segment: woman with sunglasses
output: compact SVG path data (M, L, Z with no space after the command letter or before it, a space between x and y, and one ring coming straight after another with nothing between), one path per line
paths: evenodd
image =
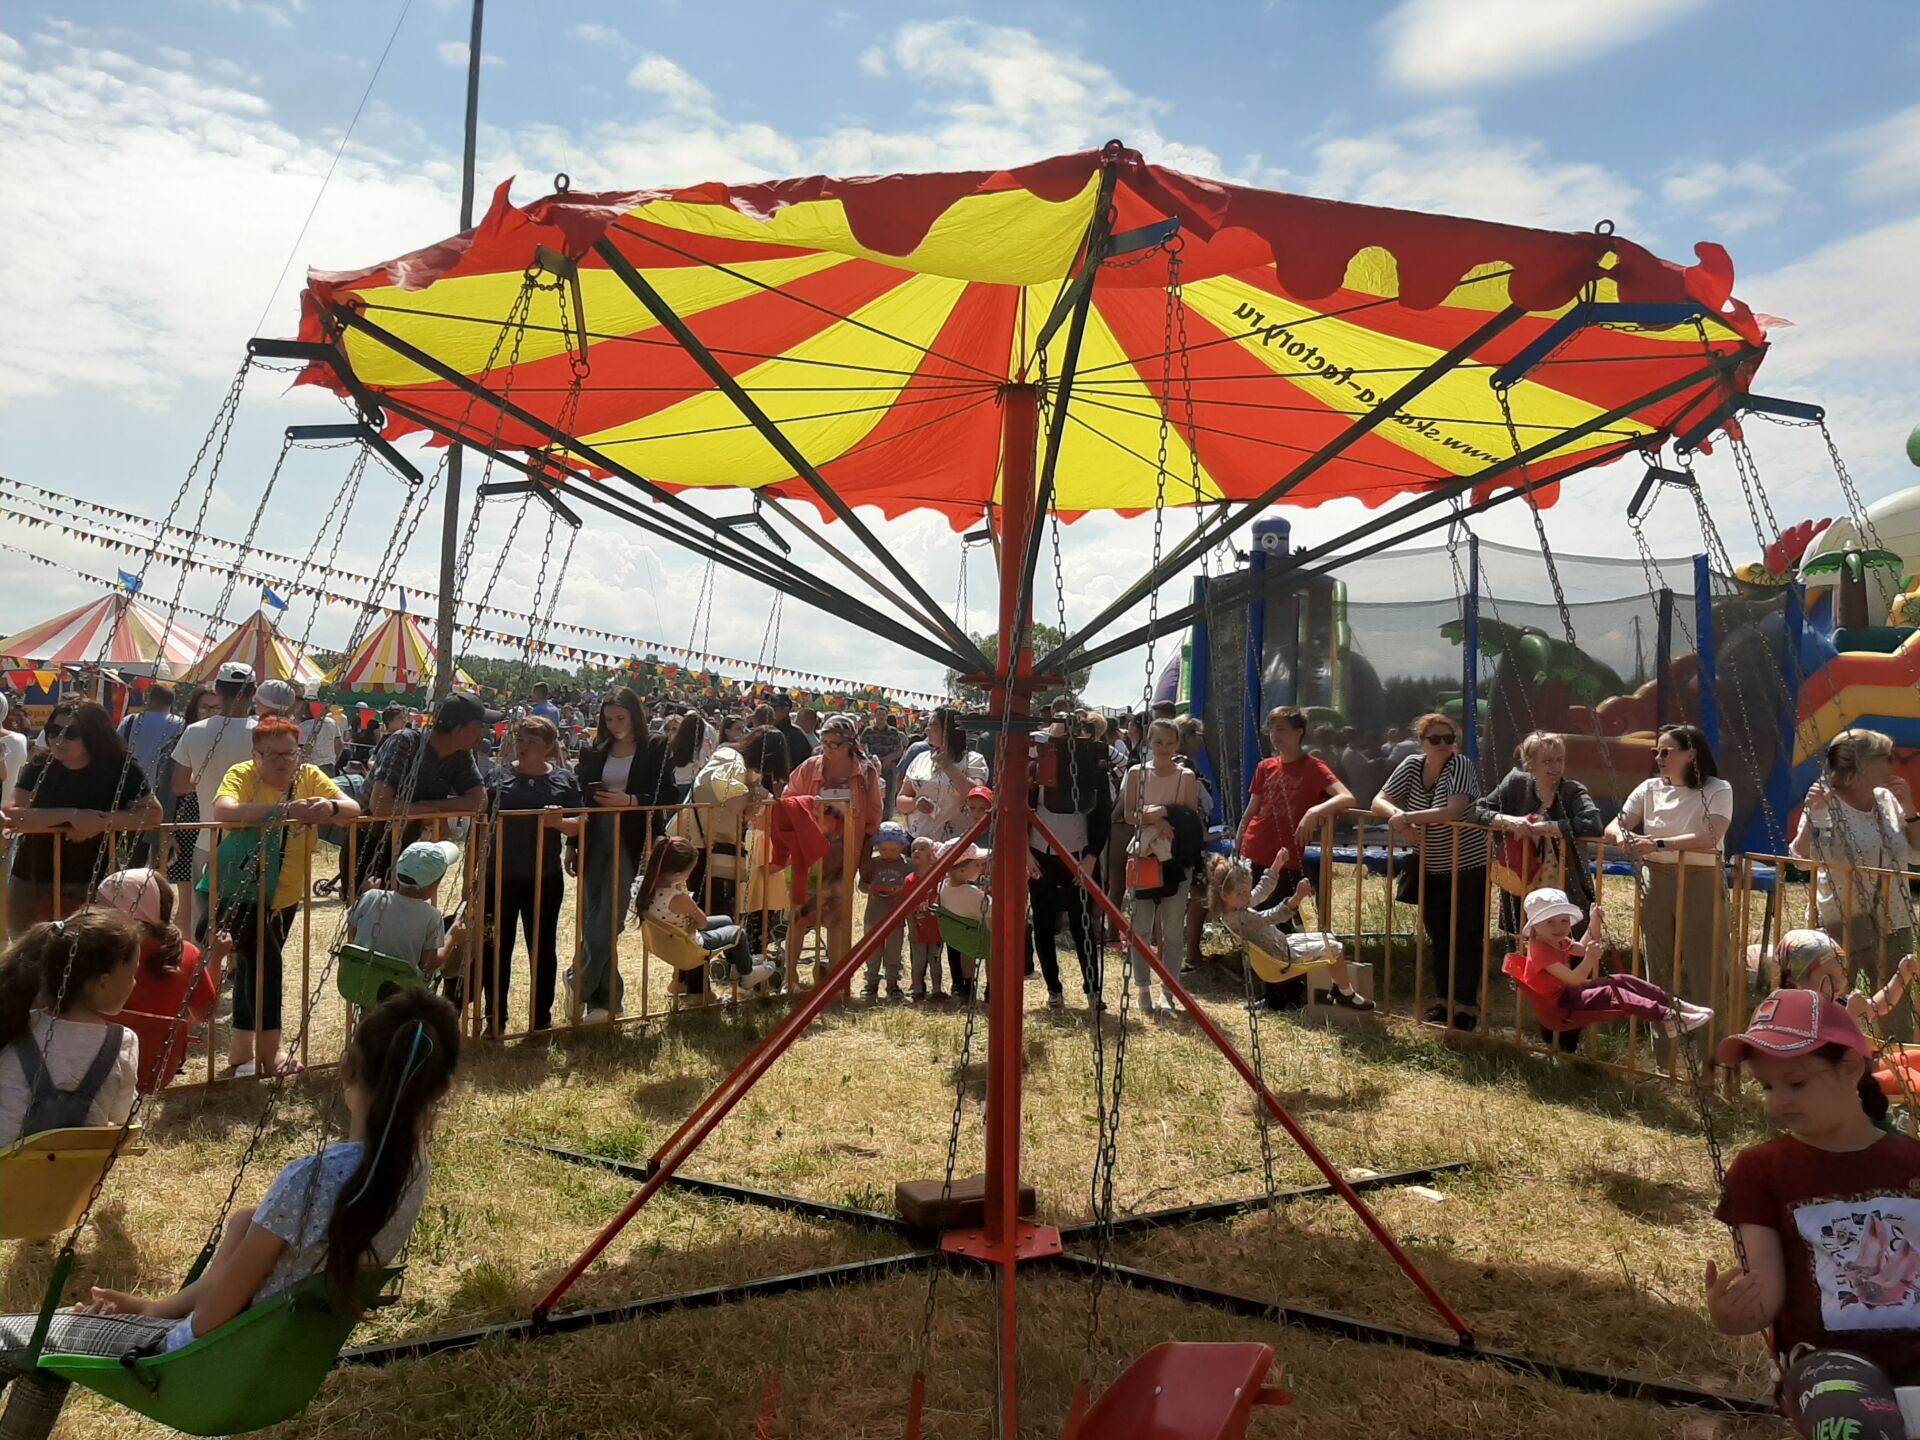
M47 754L28 761L12 779L6 805L0 809L0 827L20 837L7 890L8 934L19 936L35 923L60 918L84 905L108 832L151 828L162 823L163 811L139 765L131 759L105 708L90 700L67 700L56 706L46 727Z
M1472 764L1458 751L1458 725L1449 716L1431 712L1413 723L1421 751L1396 765L1372 803L1372 814L1387 821L1395 841L1419 833L1424 885L1419 871L1403 871L1396 899L1417 900L1430 945L1435 998L1424 1014L1425 1021L1470 1031L1477 1027L1484 937L1488 842L1483 830L1458 827L1480 790Z
M1639 869L1646 976L1689 1003L1712 1006L1715 979L1724 977L1728 911L1721 849L1733 816L1733 787L1717 777L1717 764L1705 735L1696 725L1673 724L1660 728L1653 751L1656 773L1633 790L1604 834L1607 842L1623 847Z

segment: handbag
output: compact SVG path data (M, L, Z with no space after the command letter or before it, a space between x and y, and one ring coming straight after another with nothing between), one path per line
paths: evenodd
M222 881L221 898L224 902L246 905L260 905L263 897L276 894L284 850L285 831L275 828L266 842L264 868L261 862L263 840L269 833L260 827L228 832L220 841L216 851L217 869ZM210 866L195 887L198 894L209 895L215 867ZM261 868L265 869L265 884L261 884Z
M1164 884L1164 872L1162 860L1150 854L1130 856L1127 862L1126 879L1127 889L1138 897L1161 889Z
M1541 845L1532 835L1504 834L1499 837L1494 853L1491 877L1495 886L1505 893L1523 898L1532 888L1541 868Z

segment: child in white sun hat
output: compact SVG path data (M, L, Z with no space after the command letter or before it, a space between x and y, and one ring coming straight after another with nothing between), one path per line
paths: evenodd
M1592 906L1585 940L1574 942L1571 932L1582 914L1561 889L1539 888L1525 896L1522 938L1528 943L1525 955L1510 955L1502 968L1532 995L1549 1030L1573 1030L1611 1019L1634 1018L1660 1026L1669 1034L1700 1028L1711 1020L1713 1011L1675 998L1659 986L1633 975L1597 975L1604 944L1602 907Z

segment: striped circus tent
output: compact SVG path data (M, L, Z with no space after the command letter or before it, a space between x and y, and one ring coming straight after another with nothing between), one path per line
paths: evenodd
M211 682L222 664L237 661L251 666L257 680L277 679L317 686L324 677L323 671L292 641L281 635L263 612L256 612L215 645L205 658L191 668L182 678L194 682Z
M392 612L329 678L337 692L350 695L419 693L430 689L438 667L438 656L425 626L418 617L402 612ZM471 686L471 680L457 669L455 675L456 684Z
M171 679L192 664L208 645L204 635L176 619L170 625L163 613L136 595L117 590L0 640L0 656L41 665L75 665L96 663Z

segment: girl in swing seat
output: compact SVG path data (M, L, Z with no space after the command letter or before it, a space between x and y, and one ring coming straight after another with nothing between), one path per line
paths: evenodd
M1782 1411L1802 1436L1843 1435L1856 1440L1906 1440L1901 1393L1920 1380L1920 1141L1882 1129L1889 1103L1868 1075L1870 1045L1843 1005L1811 989L1779 990L1760 1003L1746 1031L1722 1041L1716 1057L1726 1067L1745 1065L1764 1090L1769 1115L1787 1133L1742 1152L1729 1167L1716 1217L1739 1234L1746 1260L1723 1273L1710 1262L1705 1275L1707 1307L1715 1327L1728 1336L1769 1333Z
M0 1093L0 1150L28 1136L56 1129L121 1125L133 1107L139 1067L139 1042L134 1032L114 1021L138 983L142 930L132 915L102 909L84 909L63 921L44 922L29 929L0 958Z
M1525 896L1522 935L1528 946L1526 954L1509 956L1502 968L1532 995L1548 1028L1566 1032L1611 1019L1634 1018L1659 1026L1668 1036L1700 1028L1713 1019L1712 1009L1679 1000L1654 983L1628 974L1596 975L1605 946L1602 909L1597 903L1590 909L1585 940L1575 943L1571 931L1581 917L1580 910L1557 888L1538 888Z
M173 1351L210 1334L252 1307L323 1273L331 1295L354 1302L362 1264L387 1265L402 1251L421 1210L428 1184L427 1140L434 1117L451 1084L460 1051L457 1015L445 1001L423 989L407 989L368 1013L354 1032L339 1073L351 1121L346 1141L295 1161L280 1172L256 1209L235 1211L202 1277L170 1296L152 1299L95 1287L91 1305L54 1314L44 1352L112 1356ZM0 1425L0 1440L45 1440L58 1420L69 1382L26 1363L37 1314L0 1316L0 1384L11 1383ZM249 1377L235 1373L230 1383L244 1386Z

